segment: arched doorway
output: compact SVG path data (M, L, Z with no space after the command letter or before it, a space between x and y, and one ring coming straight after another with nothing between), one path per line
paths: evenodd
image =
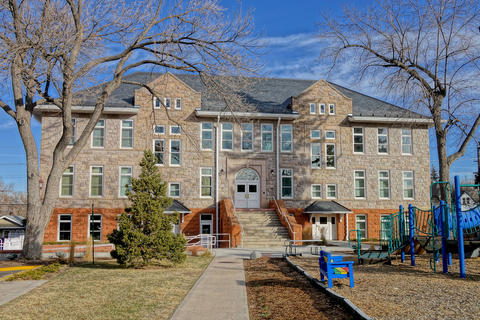
M235 208L260 208L260 180L258 175L256 171L250 168L243 168L238 171L235 177Z

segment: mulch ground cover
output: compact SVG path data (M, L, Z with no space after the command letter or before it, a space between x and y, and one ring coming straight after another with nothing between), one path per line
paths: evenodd
M244 264L248 302L250 319L270 319L274 320L281 319L354 319L351 314L340 306L331 298L317 288L313 287L307 279L294 270L283 259L264 258L260 258L255 260L245 260Z
M408 259L403 263L398 259L392 261L392 265L379 264L373 265L354 265L355 288L349 288L347 279L335 279L333 289L337 293L347 298L371 317L379 319L480 319L480 258L466 259L466 267L467 279L461 279L458 274L459 269L458 259L454 259L449 274L441 274L442 268L441 261L437 266L438 273L434 274L430 267L430 256L425 255L416 258L416 267L411 267ZM303 268L313 277L320 278L318 266L318 258L291 257L292 261Z

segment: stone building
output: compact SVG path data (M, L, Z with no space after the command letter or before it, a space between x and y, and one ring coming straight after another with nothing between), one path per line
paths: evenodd
M432 121L421 115L326 81L261 78L249 79L249 86L241 92L246 104L231 111L219 97L208 93L198 76L182 74L133 73L125 78L148 84L157 91L158 100L145 88L124 84L114 92L92 134L91 140L67 170L62 179L59 196L45 236L47 242L68 240L85 241L91 227L96 229L95 238L105 241L107 234L117 227L116 217L129 205L124 193L126 183L139 174L139 162L146 148L155 153L162 176L169 186L168 193L183 210L181 229L185 234L216 233L218 217L218 200L231 199L237 212L268 208L272 199L280 200L304 229L312 224L312 237L345 240L349 230L360 229L364 238L379 238L383 215L398 211L398 205L411 203L419 207L429 207L430 164L428 130ZM42 124L41 155L41 176L45 181L47 169L51 164L52 149L61 135L61 123L57 108L46 105L38 108L37 114ZM82 95L74 109L75 133L82 132L96 99L95 90ZM97 210L92 222L89 214L92 202Z

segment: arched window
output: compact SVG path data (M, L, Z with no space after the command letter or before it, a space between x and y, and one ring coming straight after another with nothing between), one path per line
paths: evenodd
M239 170L236 176L236 180L239 181L258 181L259 179L258 175L255 170L248 168L244 168L240 170Z

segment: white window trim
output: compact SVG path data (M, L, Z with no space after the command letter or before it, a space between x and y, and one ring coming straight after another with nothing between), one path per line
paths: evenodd
M95 130L96 124L95 125L91 133L91 148L96 149L103 149L105 148L106 140L106 120L104 119L100 119L96 122L103 120L104 121L103 130L103 146L99 147L100 146L93 146L93 134Z
M367 185L366 174L366 170L354 170L353 173L353 179L354 177L353 184L353 191L354 199L363 200L365 200L367 197ZM355 173L360 171L364 173L363 177L364 181L364 197L357 197L356 195L355 188L356 190L355 184L355 180L356 178Z
M334 130L325 130L325 139L328 140L335 140L336 138L336 131ZM327 135L327 133L330 133L328 132L333 132L333 138L329 138Z
M119 145L120 143L120 149L133 149L134 147L134 121L130 119L125 119L127 120L120 120L120 140ZM122 146L122 142L123 126L123 122L126 121L133 123L131 128L125 128L132 131L132 147L124 147Z
M72 241L73 218L72 214L65 214L61 213L63 214L58 214L57 219L57 241L60 242L65 242ZM60 217L63 216L70 216L70 240L60 240L60 221L61 223Z
M160 98L155 97L157 96L153 96L153 105L154 109L158 109L162 108L162 104L160 103L158 107L156 105L156 101L160 99Z
M100 213L94 213L94 215L100 215L100 240L95 240L91 239L94 241L102 241L103 231L103 215ZM87 234L87 238L91 236L90 229L91 220L90 220L92 215L90 214L88 214L88 223Z
M336 113L336 108L335 104L329 104L328 107L328 114L331 115L335 115ZM333 105L333 112L331 112L331 108Z
M172 198L180 198L181 196L181 183L179 182L172 182L168 183L168 196ZM174 184L178 184L179 188L178 187L179 193L179 195L177 196L172 196L170 190L171 192L171 185Z
M167 147L167 142L165 142L169 140L165 139L153 139L152 142L152 150L155 157L155 141L158 140L162 140L164 145L164 149L163 154L164 152L164 159L163 157L164 162L163 164L157 163L154 165L159 166L164 166L166 162L166 157L167 151L166 153Z
M325 108L326 110L326 104L322 103L320 103L319 105L318 103L318 108L320 116L321 115L325 115L326 112ZM323 110L322 112L322 108L323 106Z
M319 129L311 129L310 132L310 139L314 140L318 140L322 138L322 131ZM319 137L313 137L313 133L314 131L318 131L319 133Z
M353 127L352 130L352 148L353 154L365 154L365 132L365 128L363 127ZM361 152L359 152L355 151L355 136L359 136L360 134L355 133L355 129L362 129L362 135L361 133L362 139L362 147L363 151ZM378 137L377 140L378 142ZM378 151L378 148L377 149Z
M200 149L203 151L213 151L214 143L215 139L214 134L214 127L212 122L201 122L200 125ZM212 141L211 146L212 144L212 148L203 148L203 131L211 131L212 135L211 134L212 138L208 140L210 140ZM212 129L203 129L203 125L204 123L208 123L212 125Z
M174 109L177 110L181 110L182 108L182 99L180 98L175 98L175 104ZM180 101L180 107L178 107L178 103L176 102Z
M388 170L378 170L378 185L379 199L382 200L390 200L391 196L391 188L390 175L390 171ZM386 178L388 181L388 193L389 197L382 197L381 194L381 180L385 180ZM387 178L379 176L381 172L385 172L389 175L388 176Z
M402 195L404 200L415 200L415 176L414 171L410 170L405 170L407 171L402 171L402 182L403 186L402 191ZM411 172L412 174L412 179L411 177L412 183L413 193L413 197L405 197L405 182L404 173L406 173L407 172Z
M280 124L280 152L283 153L292 153L294 150L294 138L293 136L294 132L293 125L291 124ZM291 129L291 150L284 150L283 147L283 139L282 135L283 127L290 127Z
M261 152L265 152L269 153L274 152L274 137L273 124L269 123L262 123L260 124L261 130ZM271 138L272 136L271 142L272 140L272 146L271 150L265 150L263 147L263 134L264 132L268 133L269 131L271 134ZM271 128L271 130L263 130L263 125L269 125ZM278 128L277 129L278 131Z
M164 102L166 109L171 109L172 105L172 99L168 97L165 97L164 100ZM171 101L170 102L170 107L167 106L167 100Z
M338 197L338 191L337 184L326 184L326 199L337 199ZM330 197L328 194L328 187L330 186L334 186L335 188L335 197Z
M234 127L233 123L230 122L221 123L221 126L220 142L221 151L233 151L234 149ZM232 141L231 139L232 144L232 148L224 148L223 145L224 140L223 135L224 132L231 132L232 136ZM224 125L226 124L231 124L232 128L231 130L224 129ZM228 141L227 139L226 141Z
M202 234L202 216L209 216L212 218L208 220L206 221L211 221L211 234L214 234L214 229L213 214L207 213L201 213L199 219L199 234Z
M381 127L377 128L377 153L380 155L388 155L390 151L389 142L389 132L388 128L384 127ZM379 141L379 137L382 136L386 136L386 140L387 152L380 152L379 149L380 144ZM384 129L386 130L386 134L379 134L379 129Z
M209 199L213 198L213 187L214 189L213 182L213 168L211 167L200 167L199 169L200 174L199 185L200 186L199 190L199 194L200 198L205 198ZM209 196L203 196L202 193L202 178L203 176L210 177L211 179L210 191L211 195ZM209 175L202 175L202 169L210 169L211 174Z
M90 169L89 190L89 197L92 198L100 198L104 197L105 191L104 187L105 181L105 167L102 165L92 165L91 164ZM94 196L91 194L92 188L91 190L92 184L92 178L93 174L92 173L92 168L94 167L101 167L102 169L102 194L99 196ZM99 174L94 174L97 175Z
M170 125L169 128L169 134L171 135L180 136L182 132L182 127L179 125ZM180 129L180 133L173 133L172 130L174 127L178 127Z
M62 198L71 198L74 196L75 188L75 165L71 165L66 168L72 167L73 168L73 172L70 174L73 176L72 183L72 195L62 195L62 179L65 172L64 173L63 172L60 180L59 197Z
M289 168L280 168L280 173L282 173L283 170L291 170L292 173L291 176L284 176L286 177L290 177L292 182L291 186L292 192L291 191L292 195L289 197L285 196L284 197L282 193L283 191L283 179L281 178L285 177L281 174L280 178L280 193L281 199L293 199L294 197L294 178L293 169Z
M119 166L119 181L118 185L119 185L118 193L118 197L124 199L128 197L125 195L121 195L121 189L122 185L121 184L122 172L122 168L129 168L131 169L130 178L130 180L133 176L133 167L131 166ZM126 174L125 176L127 176Z
M254 144L255 138L254 131L255 128L253 123L241 123L240 127L241 131L241 151L245 151L247 152L254 151ZM244 149L243 146L243 142L244 132L251 132L252 138L252 145L251 149ZM242 126L245 124L249 124L252 126L252 130L244 130Z
M166 126L164 125L153 125L153 131L154 135L165 135L166 131ZM157 128L155 127L163 127L163 133L157 133L155 129Z
M322 168L322 164L321 143L319 142L311 142L310 145L310 168L313 169L320 169ZM315 144L319 144L320 146L319 151L320 149L320 153L319 155L315 155L315 157L319 157L320 159L320 163L318 167L316 165L314 168L313 163L312 165L314 155L313 154L313 145Z
M314 103L310 103L309 106L310 109L309 112L311 115L316 115L317 113L317 105ZM312 105L314 110L312 113Z
M170 139L169 149L169 165L173 167L180 167L182 164L182 140L180 139ZM179 150L181 151L177 152L180 154L179 163L180 164L172 164L172 142L174 141L179 141ZM175 153L177 153L176 151Z
M365 225L365 238L362 239L367 239L368 237L368 221L367 214L356 214L355 217L355 229L357 229L357 218L358 216L362 216L366 219L364 219Z
M72 118L73 128L73 130L71 140L74 142L70 144L70 140L67 146L67 148L71 148L75 142L76 140L76 130L77 132L76 127L77 123L76 118Z
M320 184L312 184L311 187L311 198L314 199L322 199L322 185ZM314 195L314 191L313 193L314 186L319 186L320 188L320 197L315 197Z
M326 169L335 170L337 167L337 159L336 144L334 143L325 143L325 167ZM327 151L327 146L329 145L333 145L334 147L334 156L333 154L334 160L334 166L332 167L327 166L327 156L328 158Z
M401 154L404 155L409 156L413 155L413 132L411 128L402 128L401 131ZM404 143L403 142L403 136L404 138L403 130L409 130L410 132L410 136L409 134L410 140L410 146L411 152L409 153L404 153L403 150Z

